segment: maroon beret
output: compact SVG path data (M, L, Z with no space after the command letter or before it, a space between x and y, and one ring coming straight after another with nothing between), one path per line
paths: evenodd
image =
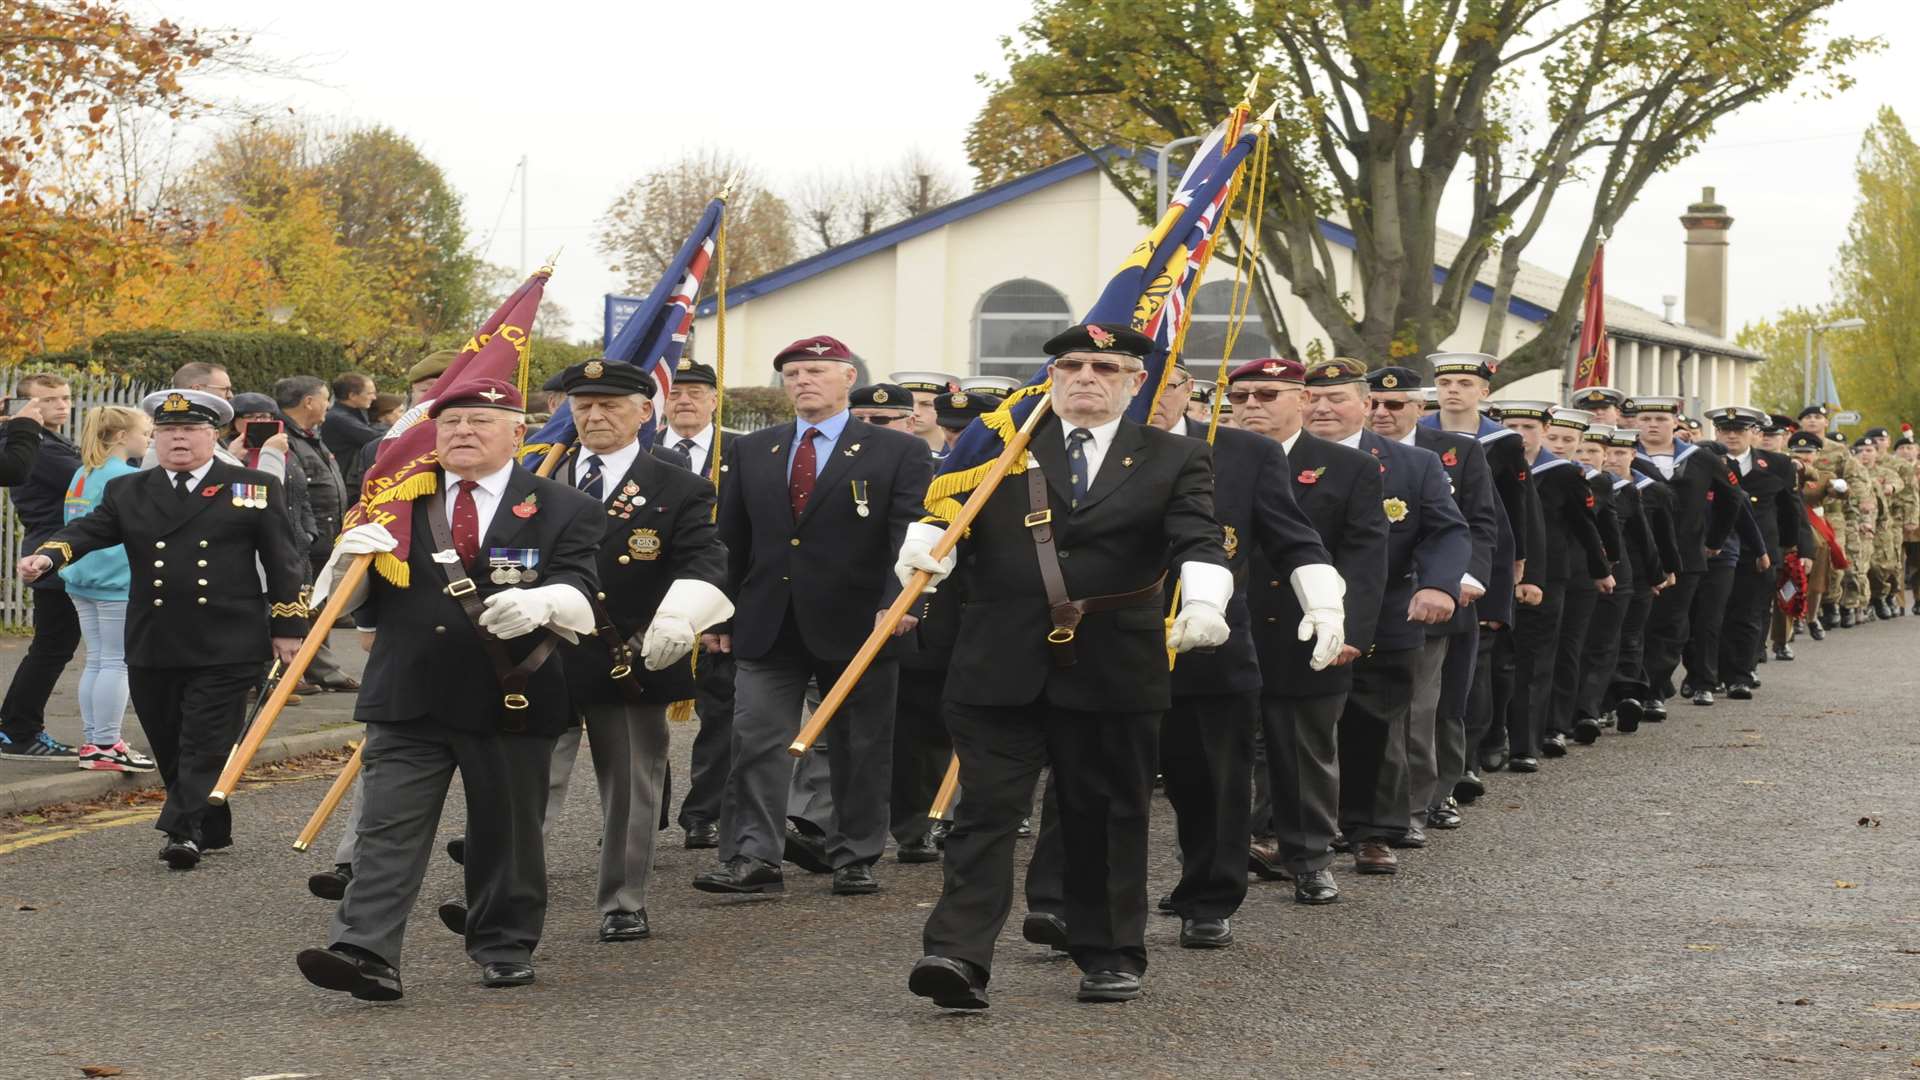
M490 408L519 412L524 412L524 401L518 389L512 384L501 380L488 378L462 382L434 401L428 412L429 419L436 418L444 411L451 408Z
M1288 358L1263 358L1242 364L1233 369L1229 375L1230 382L1249 381L1273 381L1295 383L1304 383L1305 375L1303 366L1299 361Z
M778 372L789 360L811 360L836 361L851 364L855 363L855 357L845 344L830 336L820 335L802 339L791 344L777 354L773 361L773 367Z

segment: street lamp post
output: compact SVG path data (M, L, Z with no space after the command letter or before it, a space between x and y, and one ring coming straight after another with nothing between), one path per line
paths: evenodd
M1155 222L1164 217L1169 201L1169 175L1168 160L1170 152L1179 147L1203 142L1204 136L1193 136L1174 139L1156 148L1156 205Z
M1809 327L1806 334L1805 353L1803 359L1803 404L1813 404L1814 382L1814 354L1817 338L1828 330L1849 330L1865 328L1866 323L1863 318L1851 317Z

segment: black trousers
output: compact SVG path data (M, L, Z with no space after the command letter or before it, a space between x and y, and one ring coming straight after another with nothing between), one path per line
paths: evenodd
M1480 660L1482 636L1486 633L1475 621L1466 631L1449 636L1448 652L1442 668L1441 691L1436 718L1434 782L1425 797L1425 810L1441 808L1451 796L1454 785L1470 769L1475 767L1474 757L1477 741L1470 736L1468 719Z
M334 916L329 944L355 944L398 966L408 919L434 853L435 834L454 770L458 768L466 795L464 882L468 911L465 939L468 955L477 963L528 961L542 936L547 900L543 831L555 737L467 731L423 720L414 723L368 723L360 811L352 880Z
M952 744L942 712L945 669L919 669L903 666L899 668L892 753L890 830L896 841L904 843L922 838L933 823L927 815L951 760Z
M1413 691L1414 669L1422 648L1376 652L1355 662L1353 684L1340 717L1338 730L1339 818L1342 831L1351 842L1402 838L1410 829L1408 781L1405 745Z
M1639 698L1649 693L1645 651L1649 619L1655 599L1649 583L1637 583L1628 600L1622 618L1618 650L1615 660L1611 686L1602 702L1609 709L1621 695Z
M1174 909L1183 918L1226 918L1236 913L1247 893L1247 840L1249 831L1252 736L1259 719L1258 691L1240 694L1176 696L1161 722L1159 765L1168 799L1174 811L1182 860L1181 879L1172 894Z
M1082 971L1113 970L1142 973L1146 968L1148 822L1161 713L1098 713L1056 708L1043 702L1013 707L985 707L948 702L945 714L960 765L963 792L944 854L944 889L923 931L925 953L966 960L990 972L995 941L1011 911L1014 886L1015 831L1030 812L1034 787L1042 768L1050 763L1062 842L1062 888L1070 954Z
M1710 565L1694 595L1690 616L1690 630L1683 651L1687 682L1695 692L1710 690L1720 682L1719 660L1725 613L1733 593L1735 568L1729 564Z
M1252 828L1257 834L1274 836L1284 868L1296 876L1322 869L1332 862L1331 842L1337 831L1341 780L1338 744L1339 725L1348 694L1344 691L1317 696L1285 697L1261 694L1259 704L1267 779L1265 800L1255 809Z
M1516 618L1512 633L1514 656L1514 687L1506 714L1506 723L1509 752L1516 757L1537 757L1544 733L1546 716L1550 707L1557 643L1568 593L1567 582L1553 582L1543 588L1543 601L1537 605L1516 605Z
M1582 677L1582 662L1595 610L1601 595L1591 579L1577 576L1568 582L1559 633L1554 649L1552 684L1544 718L1545 730L1566 734L1572 730L1575 705Z
M1467 744L1470 754L1481 758L1496 757L1509 746L1507 719L1514 688L1515 658L1511 626L1504 625L1496 629L1483 624L1480 628L1467 721ZM1479 763L1470 759L1469 768Z
M1676 582L1653 599L1645 633L1645 671L1652 694L1659 699L1674 697L1676 690L1673 679L1689 637L1694 599L1707 575L1703 572L1682 571L1676 575Z
M69 595L61 588L33 589L33 638L0 705L0 732L16 744L32 741L44 729L45 709L58 680L80 644L81 636L77 612Z
M1598 595L1591 613L1579 667L1579 681L1572 712L1575 717L1599 718L1605 711L1607 692L1614 679L1621 645L1623 626L1634 592L1630 587L1622 587L1610 594Z
M245 717L247 691L259 683L262 669L257 662L188 668L168 668L128 665L130 697L168 794L155 828L169 835L193 840L204 849L223 848L232 843L230 806L209 806L207 799L240 733Z
M709 653L702 651L697 660L695 700L698 728L691 750L691 776L677 819L683 829L698 824L718 824L731 765L735 661L730 653Z
M1718 671L1728 683L1751 681L1760 651L1764 648L1768 621L1771 615L1776 576L1773 570L1756 570L1751 561L1745 560L1733 571L1730 596L1724 614Z

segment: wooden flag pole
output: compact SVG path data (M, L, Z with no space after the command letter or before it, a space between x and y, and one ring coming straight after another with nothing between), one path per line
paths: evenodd
M950 759L950 763L928 814L929 819L942 822L951 809L959 787L960 762L956 753Z
M553 474L570 449L570 443L554 443L547 452L545 456L535 470L535 475L544 478L550 478Z
M373 554L356 555L348 565L295 656L286 666L259 716L232 753L208 797L208 802L215 806L224 806L316 654L326 641L329 632L344 610L346 602L368 572L373 559Z
M363 767L364 738L355 748L351 757L334 780L322 800L293 844L295 852L306 852L336 809Z
M889 609L788 748L793 757L805 755L893 633L896 626L932 580L927 571L916 571ZM942 559L952 551L1009 471L1024 455L1032 434L1051 406L1050 391L1040 397L1021 428L1016 432L930 553L935 560Z

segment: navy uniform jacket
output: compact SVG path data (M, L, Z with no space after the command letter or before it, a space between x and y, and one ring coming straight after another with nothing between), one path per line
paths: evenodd
M307 567L306 549L295 540L280 483L271 475L214 460L195 490L182 501L175 492L172 473L160 467L110 480L100 505L40 544L57 568L92 551L124 544L131 571L126 642L128 663L143 667L189 667L264 662L272 655L270 637L305 637L308 622L301 598ZM255 560L267 575L264 593ZM249 505L263 495L264 506Z
M720 492L719 535L727 550L729 593L737 608L730 630L734 656L755 659L770 653L790 610L807 648L819 659L849 660L872 632L876 613L890 606L901 590L892 568L908 525L919 519L932 468L924 440L850 417L830 456L817 460L814 492L797 522L791 510L787 464L798 426L789 422L722 443L724 477ZM856 490L866 499L867 516L860 516Z
M1678 545L1674 530L1671 490L1654 478L1635 472L1632 479L1634 488L1639 495L1642 508L1659 560L1660 577L1643 580L1642 584L1649 587L1661 580L1668 574L1679 574L1681 565Z
M1528 544L1539 532L1540 509L1530 481L1530 465L1527 461L1522 437L1515 431L1482 416L1474 436L1483 449L1498 502L1507 517L1508 530L1515 546L1511 561L1525 560L1533 549ZM1422 417L1417 428L1437 431L1442 430L1438 414Z
M1364 655L1373 647L1387 576L1388 524L1383 505L1381 468L1370 454L1300 432L1286 456L1295 500L1312 524L1345 582L1344 641ZM1312 697L1345 692L1351 687L1352 665L1343 665L1316 672L1309 668L1314 642L1299 642L1297 632L1303 613L1288 580L1267 564L1263 553L1255 549L1249 600L1256 648L1263 676L1263 694L1281 697Z
M1368 430L1360 434L1360 448L1376 457L1382 470L1383 502L1390 525L1387 587L1382 596L1380 620L1374 643L1379 652L1412 648L1424 643L1427 625L1409 622L1405 612L1415 590L1436 588L1458 602L1461 580L1473 555L1470 530L1449 490L1445 468L1433 452L1383 438Z
M1497 574L1502 518L1484 448L1478 439L1462 434L1416 425L1414 431L1415 445L1438 455L1456 504L1467 522L1472 542L1472 552L1467 571L1489 594ZM1461 604L1448 622L1427 627L1427 633L1436 636L1466 632L1479 617L1476 605ZM1509 550L1504 557L1508 564L1506 590L1511 593L1511 563L1514 557Z
M1228 567L1235 573L1235 589L1227 612L1231 635L1227 643L1210 652L1190 652L1177 658L1172 678L1175 695L1246 693L1261 688L1262 674L1253 641L1252 620L1248 603L1253 555L1258 549L1271 576L1290 589L1290 575L1301 565L1332 562L1319 536L1294 499L1286 457L1278 442L1251 432L1222 427L1217 433L1212 453L1214 472L1214 516L1222 525ZM1205 427L1188 420L1189 430L1198 425L1203 442ZM1178 564L1169 567L1170 574L1178 575Z
M1624 535L1615 496L1614 478L1611 474L1582 464L1582 471L1595 498L1595 519L1610 570L1625 556Z
M1738 490L1738 482L1721 457L1694 444L1676 442L1672 477L1665 476L1644 449L1636 455L1634 469L1665 484L1672 491L1675 534L1680 551L1680 572L1705 572L1707 550L1723 548L1739 517L1739 507L1744 501Z
M1799 545L1804 512L1799 493L1797 464L1786 455L1755 448L1751 452L1751 463L1748 471L1739 477L1739 485L1753 514L1773 565L1778 566L1782 558L1782 549ZM1739 464L1729 456L1728 464L1737 473Z
M1584 566L1584 576L1593 579L1605 578L1610 573L1609 560L1596 523L1595 501L1578 464L1542 449L1530 469L1541 509L1544 526L1539 558L1528 560L1524 583L1539 585L1564 584L1574 573L1576 565ZM1583 562L1576 564L1576 557L1583 557Z
M636 646L672 583L680 578L699 580L725 590L726 558L713 521L716 499L712 484L689 471L680 452L656 448L656 453L639 453L623 476L602 475L605 492L604 533L595 560L600 601L620 636ZM608 675L615 663L606 645L596 635L561 649L567 681L575 706L626 702L626 696ZM692 663L686 658L660 671L649 671L636 655L630 665L648 703L668 704L695 696ZM562 470L562 482L577 487L577 451Z
M362 722L408 723L431 722L453 728L492 733L520 724L530 734L554 736L576 725L562 664L555 655L531 674L525 692L530 707L508 714L493 665L469 616L446 591L446 575L434 555L428 496L413 500L408 560L410 587L400 588L370 571L368 596L356 615L356 625L377 630L353 719ZM604 511L589 497L571 487L515 467L481 543L477 563L466 568L482 599L512 587L571 586L591 598L598 589L594 560L604 531ZM493 548L536 552L537 581L516 586L491 581L487 561ZM504 642L512 661L522 661L549 633L541 630ZM530 501L537 509L523 517L514 507ZM441 490L447 490L447 476L440 473Z
M1172 686L1166 649L1164 616L1173 581L1135 605L1087 614L1078 626L1072 667L1057 666L1046 638L1053 625L1032 532L1023 522L1029 513L1028 479L1025 473L1008 477L992 494L959 550L967 597L945 689L946 699L974 706L1013 707L1044 701L1057 708L1096 712L1156 712L1170 707ZM1067 454L1059 419L1049 415L1034 433L1028 449L1045 476L1056 556L1070 600L1131 593L1151 586L1168 569L1190 561L1226 566L1222 527L1214 517L1211 454L1205 443L1122 419L1084 499L1074 508Z

